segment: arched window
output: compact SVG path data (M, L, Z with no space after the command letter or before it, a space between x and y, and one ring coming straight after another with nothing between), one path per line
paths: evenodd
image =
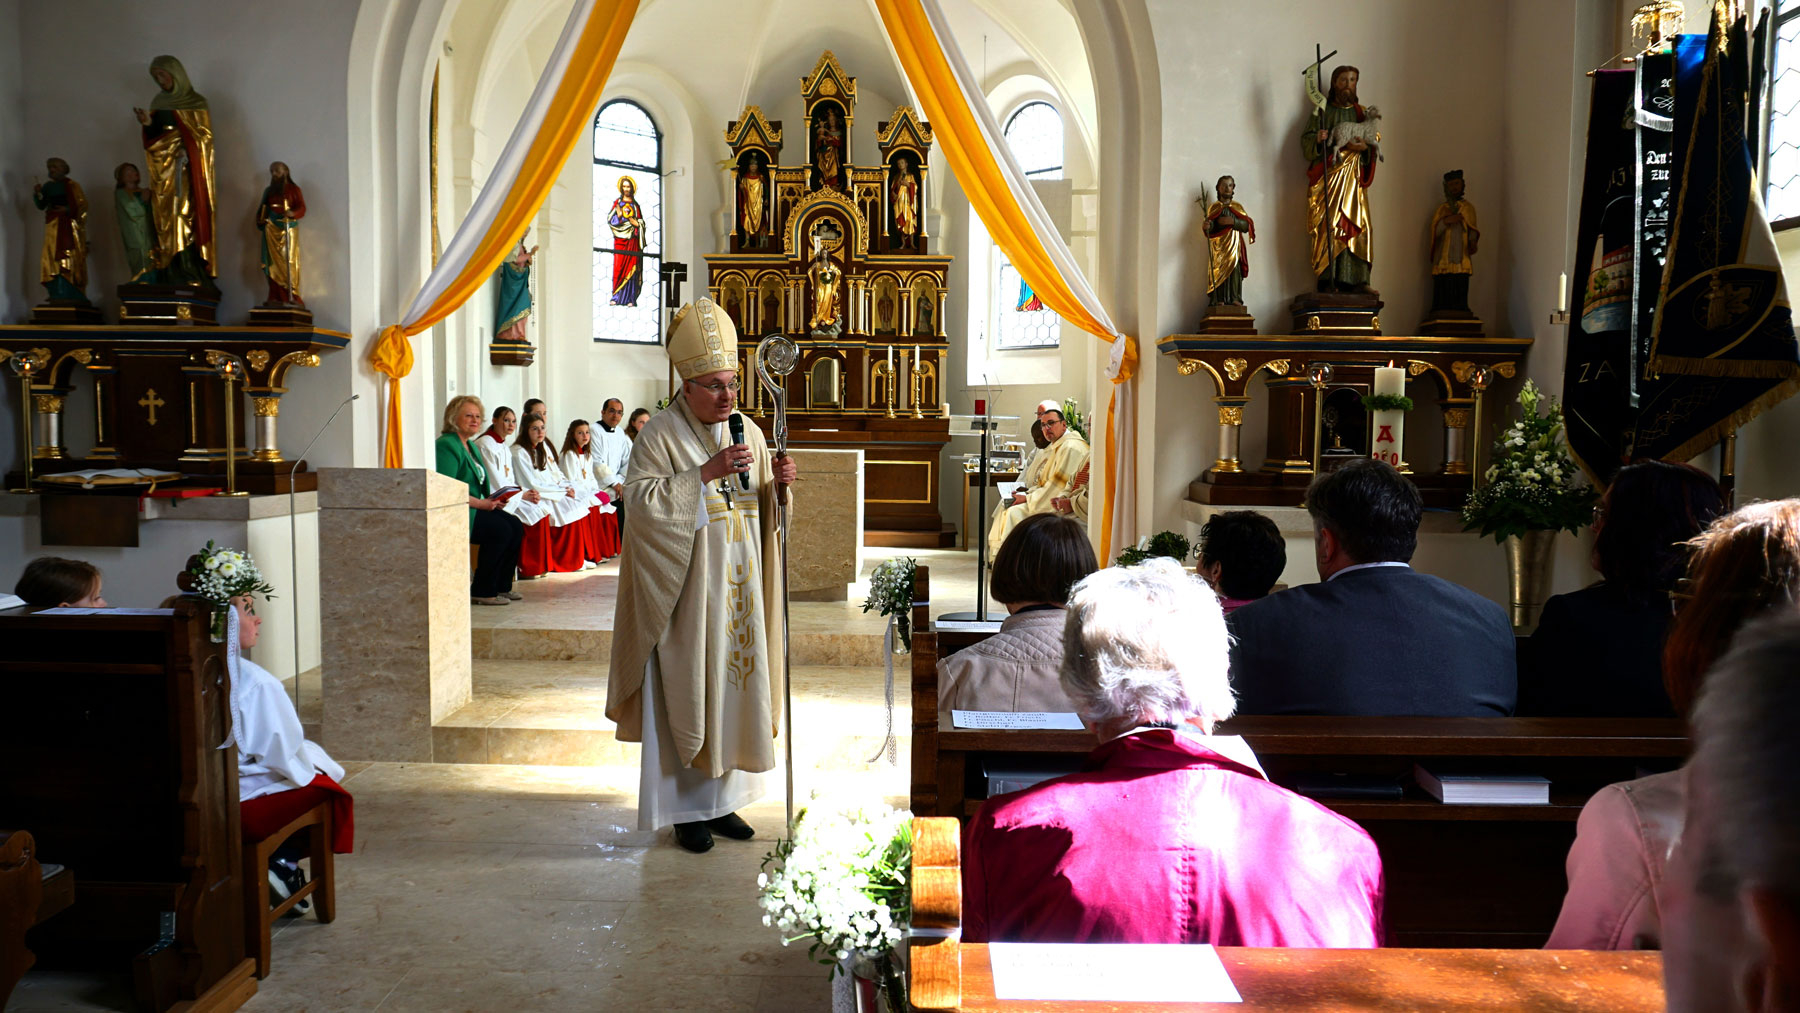
M1058 315L1044 306L1003 253L996 246L992 262L996 266L992 304L997 310L996 345L1000 350L1056 347L1059 343L1061 322ZM1046 101L1032 101L1018 108L1007 120L1002 132L1013 157L1028 179L1054 180L1063 178L1064 129L1060 113Z
M640 106L623 98L604 104L595 117L593 137L593 336L596 341L660 343L662 287L659 282L663 233L661 155L662 134L647 112Z

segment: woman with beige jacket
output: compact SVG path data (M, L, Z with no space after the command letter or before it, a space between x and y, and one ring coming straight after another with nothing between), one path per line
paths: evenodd
M1059 679L1064 655L1065 606L1071 586L1099 568L1084 526L1064 514L1046 513L1027 516L1009 534L996 555L991 584L992 595L1010 612L996 635L938 661L939 709L1069 712L1075 709L1061 688Z

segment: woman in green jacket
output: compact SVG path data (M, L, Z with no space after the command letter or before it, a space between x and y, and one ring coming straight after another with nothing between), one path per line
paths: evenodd
M480 547L471 587L472 604L502 606L523 597L511 589L518 564L523 526L517 518L501 509L504 501L487 496L487 476L478 454L468 442L481 431L486 419L481 400L469 394L453 398L445 409L443 432L436 442L436 471L468 485L472 544Z

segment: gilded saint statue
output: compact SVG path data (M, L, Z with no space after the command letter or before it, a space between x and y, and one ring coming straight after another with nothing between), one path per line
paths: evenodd
M826 105L820 120L813 126L813 145L816 180L815 189L829 188L842 191L846 189L843 173L845 153L845 139L843 119L840 111L836 105Z
M1430 249L1433 281L1432 313L1469 311L1469 290L1473 267L1472 258L1476 253L1480 237L1475 208L1465 198L1463 171L1459 169L1445 173L1443 178L1444 202L1438 206L1432 217Z
M1379 141L1379 112L1358 102L1359 70L1346 64L1332 70L1329 95L1315 108L1300 139L1302 153L1308 164L1308 199L1312 267L1320 291L1376 294L1369 286L1372 261L1371 217L1367 192L1374 179Z
M291 180L289 166L278 161L270 164L270 181L263 192L256 214L261 243L261 266L268 283L268 298L265 306L304 306L300 284L302 275L298 223L307 214L303 191Z
M151 192L141 185L141 173L135 164L127 162L115 167L115 215L129 275L128 283L150 283L155 277L156 231L154 221Z
M889 196L893 217L893 227L901 249L917 249L920 220L919 178L915 172L912 160L903 156L896 160L895 173L889 187Z
M69 177L69 165L64 159L52 157L45 162L49 181L34 184L33 197L35 206L44 213L44 228L40 267L40 278L50 303L88 305L89 301L85 293L88 245L86 233L87 202L82 188Z
M1249 274L1248 246L1256 240L1254 223L1241 204L1234 200L1236 184L1233 176L1225 175L1216 180L1216 198L1207 209L1204 230L1209 249L1208 305L1244 306L1243 281Z
M814 252L807 274L812 291L814 306L809 322L811 334L835 336L841 332L840 312L842 269L831 256L822 237L813 236Z
M739 231L748 246L761 246L767 231L766 195L767 191L761 153L752 151L740 173L738 187Z
M149 70L159 89L148 110L140 108L133 110L142 128L157 241L153 261L164 282L196 284L213 289L216 275L214 141L207 99L193 88L179 59L164 54L153 59Z

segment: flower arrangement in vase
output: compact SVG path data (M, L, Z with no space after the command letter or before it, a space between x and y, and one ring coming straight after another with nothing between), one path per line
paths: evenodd
M1563 440L1563 416L1559 404L1528 380L1518 395L1519 419L1505 429L1494 445L1495 459L1482 476L1485 481L1471 493L1462 510L1466 530L1492 537L1507 549L1512 600L1512 622L1518 629L1531 626L1547 594L1550 554L1558 531L1576 532L1591 519L1597 492L1584 481Z
M779 840L763 862L757 881L765 924L781 930L784 946L810 938L809 956L833 969L832 976L848 969L857 978L872 982L885 1008L895 1013L908 1009L899 951L910 924L911 813L881 804L825 803L816 800L796 817L790 838Z

